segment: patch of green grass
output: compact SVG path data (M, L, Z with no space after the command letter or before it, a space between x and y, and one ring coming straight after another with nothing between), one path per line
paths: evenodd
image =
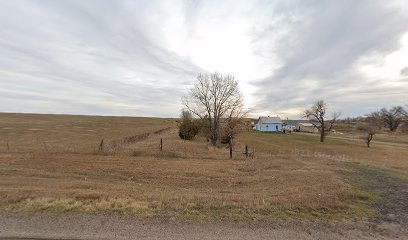
M190 219L202 220L225 219L230 219L244 221L250 221L254 220L261 221L272 219L278 219L285 220L289 219L312 220L330 220L353 219L366 219L374 216L374 212L371 208L364 204L358 203L353 203L343 207L329 208L325 207L319 208L305 208L301 207L289 208L273 207L273 206L258 208L245 208L232 206L206 207L200 209L194 208L186 208L183 212L183 217Z

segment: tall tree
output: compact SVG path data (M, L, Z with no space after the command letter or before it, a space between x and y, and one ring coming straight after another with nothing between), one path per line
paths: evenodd
M313 126L317 128L320 134L320 142L324 142L325 136L330 132L334 125L337 119L340 115L340 113L335 113L337 112L332 113L331 117L332 118L328 119L327 114L327 110L328 108L326 103L322 100L317 100L312 106L312 107L304 112L304 117L310 120L310 121L313 125Z
M401 123L403 121L405 114L406 116L406 111L400 106L395 106L388 109L384 108L380 110L380 114L385 124L391 132L392 132L396 131L398 127Z
M222 133L220 132L222 120L235 118L242 112L243 104L243 98L238 86L238 82L233 75L224 75L217 73L213 73L211 74L199 74L197 80L187 96L183 97L182 102L185 107L195 115L207 123L210 141L214 146L218 144Z

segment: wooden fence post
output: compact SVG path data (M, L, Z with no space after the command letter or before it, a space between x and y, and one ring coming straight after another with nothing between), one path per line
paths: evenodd
M248 157L248 147L249 146L245 145L245 155L247 159Z
M103 146L104 142L103 144L103 139L102 139L99 146L98 152L102 152L103 150Z
M161 137L160 142L160 151L164 150L163 149L163 140Z
M233 153L232 149L233 151L232 146L232 137L230 137L229 145L230 155L230 159L232 159L232 151Z

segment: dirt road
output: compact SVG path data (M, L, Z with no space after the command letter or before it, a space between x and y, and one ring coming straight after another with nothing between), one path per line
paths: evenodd
M395 239L399 237L378 232L374 232L366 225L347 222L330 223L320 222L303 222L277 221L265 223L253 223L221 221L209 223L201 223L181 222L172 220L144 219L123 215L98 215L74 213L66 214L36 213L0 213L0 239L116 239L164 239L168 240L175 239Z

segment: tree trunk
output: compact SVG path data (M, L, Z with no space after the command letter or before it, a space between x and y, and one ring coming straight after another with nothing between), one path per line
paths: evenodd
M325 132L323 128L320 133L320 142L324 142Z
M219 136L218 132L219 130L218 124L215 118L213 119L212 128L210 129L211 133L210 132L211 136L211 143L213 146L217 146L218 142Z
M211 144L214 146L218 145L217 144L217 138L216 140L215 136L211 136Z

